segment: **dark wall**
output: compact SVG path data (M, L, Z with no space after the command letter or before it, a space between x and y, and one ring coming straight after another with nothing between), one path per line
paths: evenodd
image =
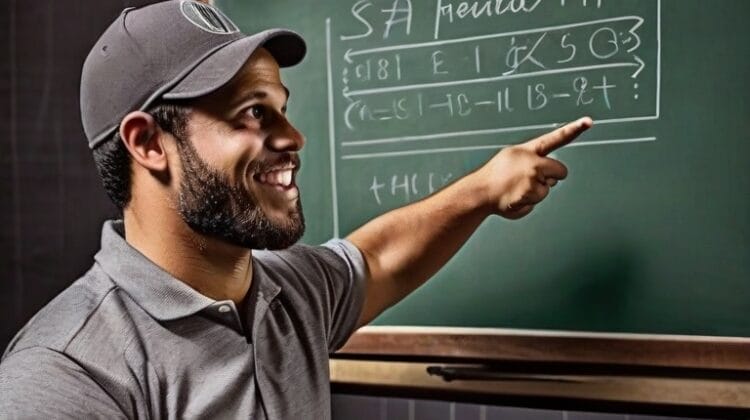
M64 288L87 270L97 249L102 221L118 214L103 191L81 126L78 97L80 70L87 53L100 34L125 7L142 5L153 1L77 0L1 0L0 5L0 144L0 348L4 348L18 329L40 308Z

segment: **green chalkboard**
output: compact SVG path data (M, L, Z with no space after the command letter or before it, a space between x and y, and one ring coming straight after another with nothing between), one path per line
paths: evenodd
M750 90L750 2L743 0L483 0L474 1L422 0L272 1L222 0L215 2L247 32L277 26L293 28L309 41L306 61L282 75L292 92L288 114L307 138L300 181L308 227L304 241L316 243L348 233L372 217L425 196L483 163L503 145L518 143L582 115L591 115L598 123L578 141L555 154L570 167L570 175L532 215L518 222L490 218L451 262L428 284L379 318L375 324L495 327L647 333L750 336Z

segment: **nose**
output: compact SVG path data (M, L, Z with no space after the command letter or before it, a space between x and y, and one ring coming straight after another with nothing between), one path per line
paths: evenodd
M284 115L278 115L275 119L275 123L267 142L270 149L277 152L293 152L298 151L304 146L305 140L303 135L288 121Z

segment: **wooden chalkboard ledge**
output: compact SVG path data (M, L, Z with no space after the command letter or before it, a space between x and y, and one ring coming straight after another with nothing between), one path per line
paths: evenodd
M750 338L568 332L472 328L394 327L366 327L359 330L339 352L332 356L330 368L333 392L481 402L559 409L575 408L601 411L655 413L684 415L733 416L750 414Z
M330 366L332 392L337 393L435 399L441 400L552 409L649 414L746 418L750 413L750 381L710 379L670 378L642 376L569 375L512 375L491 380L455 380L448 382L438 376L428 374L429 363L411 362L371 361L332 359Z
M567 366L574 365L578 368L617 370L623 368L630 374L641 368L653 372L658 369L673 371L676 375L685 370L704 371L708 376L715 370L721 375L750 376L750 338L573 332L481 328L393 327L370 326L360 329L334 357L344 359L496 364Z

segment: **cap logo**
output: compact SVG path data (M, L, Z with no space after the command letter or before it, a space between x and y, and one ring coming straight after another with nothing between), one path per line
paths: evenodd
M220 11L212 6L192 0L182 0L180 9L183 15L186 19L196 26L208 32L219 34L231 34L239 31L238 27L227 17Z

